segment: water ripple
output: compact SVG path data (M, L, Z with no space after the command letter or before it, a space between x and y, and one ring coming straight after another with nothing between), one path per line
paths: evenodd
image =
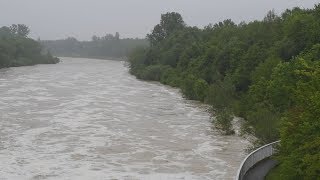
M243 156L243 152L246 142L240 138L235 136L224 137L214 130L210 122L210 116L206 111L206 107L195 102L186 100L182 97L178 90L155 83L142 82L129 75L126 69L121 62L81 59L63 58L63 63L56 65L43 65L5 69L0 70L0 179L131 179L232 179Z

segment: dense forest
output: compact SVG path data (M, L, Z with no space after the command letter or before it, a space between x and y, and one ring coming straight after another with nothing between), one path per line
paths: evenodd
M5 27L0 28L0 68L16 66L22 66L40 64L51 64L58 63L59 59L52 57L51 54L44 54L40 43L32 39L27 37L30 31L30 30L26 25L20 24L14 24L9 27L3 26Z
M140 79L156 81L179 88L187 98L204 102L211 105L214 113L214 124L226 134L234 133L231 123L234 116L244 117L243 132L257 137L257 143L264 144L281 139L279 158L280 179L316 179L320 177L320 5L316 5L313 9L294 8L277 15L272 11L268 12L263 20L237 24L230 20L208 25L203 29L187 26L179 13L162 14L160 23L146 36L150 43L150 47L140 48L131 53L129 57L130 67L130 72Z
M103 59L110 58L124 59L134 48L139 47L147 47L148 43L146 39L137 39L139 38L133 39L121 39L119 33L114 34L116 35L108 34L102 37L99 37L95 35L93 36L91 41L79 41L76 39L71 37L66 39L60 40L53 40L41 41L46 50L56 56L65 57L78 57L99 58Z

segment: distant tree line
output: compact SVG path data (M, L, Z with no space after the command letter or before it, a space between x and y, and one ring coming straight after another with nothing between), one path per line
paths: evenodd
M107 58L119 58L124 59L131 51L137 47L147 47L149 42L145 39L132 39L128 38L124 39L120 39L120 35L118 32L114 34L116 35L108 34L102 37L99 37L95 35L92 37L91 41L79 41L75 38L71 37L61 40L51 40L41 41L46 50L56 56L77 57L100 58L104 59Z
M55 58L49 54L44 54L42 50L43 50L40 43L32 39L27 37L30 31L30 30L26 25L20 24L14 24L9 27L4 26L0 28L0 68L16 66L22 66L40 64L51 64L58 63L59 59Z
M243 132L251 134L258 138L257 144L264 144L281 139L280 159L280 179L316 179L320 177L320 5L316 5L313 9L302 9L298 8L288 9L279 16L271 10L263 20L237 24L230 20L207 26L203 29L187 26L179 13L169 13L161 15L161 21L147 37L150 43L150 47L137 49L129 55L130 72L140 79L158 81L179 88L187 98L208 103L213 107L214 119L214 124L226 134L233 134L231 122L234 116L239 116L244 118Z

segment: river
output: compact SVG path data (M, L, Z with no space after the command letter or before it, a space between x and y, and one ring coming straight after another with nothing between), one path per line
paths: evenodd
M213 179L232 179L244 155L243 150L247 145L246 141L237 136L223 136L212 126L209 113L206 106L196 102L184 99L178 90L158 83L141 81L130 75L123 62L115 61L69 58L62 58L62 63L54 65L42 65L4 69L0 70L0 180L41 179L119 179L123 180L148 179L194 179L198 180Z

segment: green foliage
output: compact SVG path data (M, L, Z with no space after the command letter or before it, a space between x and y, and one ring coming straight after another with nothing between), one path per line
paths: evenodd
M181 16L175 13L168 13L161 18L161 23L157 25L148 37L151 46L143 50L135 51L129 59L131 66L131 73L142 79L154 80L180 88L184 95L190 99L202 101L211 105L215 116L214 125L227 134L232 134L232 120L234 114L244 118L245 122L242 128L244 132L253 135L258 138L257 144L264 144L281 139L282 144L279 159L281 163L280 167L281 179L315 179L320 176L319 158L320 100L319 66L320 54L320 5L316 5L314 9L305 9L295 8L291 10L286 10L281 16L277 16L273 11L269 12L263 21L236 24L230 20L225 21L199 29L195 27L189 27L182 22Z
M278 132L279 124L279 119L280 115L276 112L274 112L265 107L258 107L253 111L248 112L247 118L247 122L249 125L254 124L254 128L252 130L251 128L251 133L258 137L261 142L261 144L265 144L269 142L271 138L272 139L276 139L279 138L279 130Z
M222 131L226 135L231 135L235 134L235 130L234 132L232 125L233 116L230 114L232 113L227 110L229 109L220 109L220 110L216 112L215 117L216 115L215 122L216 127Z
M263 62L258 65L252 73L251 76L252 76L251 78L254 84L255 83L259 83L259 81L268 80L272 77L271 76L273 70L281 61L281 59L276 57L270 57Z
M206 96L206 95L208 88L208 83L202 79L198 79L194 76L190 75L183 79L181 86L181 87L183 94L190 99L195 100L204 101L204 99Z
M279 166L277 166L273 168L267 175L265 179L268 180L281 180L280 175L281 171L280 173L280 169Z
M153 30L152 33L147 35L147 37L152 46L156 45L162 41L163 40L167 38L171 35L176 31L183 29L185 25L182 17L180 14L173 12L172 13L168 13L164 14L161 15L161 19L160 24L156 25Z
M129 55L128 60L130 64L130 71L131 73L136 75L137 76L142 73L139 72L142 72L145 66L146 56L146 49L139 47L141 48L137 48Z
M207 93L206 99L206 103L210 104L212 105L214 109L231 109L235 94L235 90L234 86L231 82L226 80L226 81L221 82L217 82L214 84L210 85L209 89Z
M319 121L320 113L320 61L314 62L301 59L296 59L286 66L285 71L287 76L294 76L298 79L294 82L289 82L294 95L291 97L292 105L287 112L282 121L281 136L282 141L281 146L281 153L280 158L281 162L280 166L281 176L282 179L316 179L320 177L320 130L320 119Z
M0 28L0 68L6 67L19 66L31 65L38 64L49 64L58 63L59 59L53 57L49 54L44 54L41 45L36 41L27 37L30 31L28 27L19 23L18 25L13 25L9 27L4 27Z
M158 65L150 65L152 66L147 66L142 73L141 76L142 79L153 81L160 81L163 74L169 67L168 66Z
M18 35L16 36L24 37L26 38L30 32L29 26L28 28L26 25L22 24L14 24L9 27L10 29L11 34Z
M299 57L309 60L313 61L317 61L320 60L320 44L316 44L314 45L313 45L311 49L308 49L300 54Z

